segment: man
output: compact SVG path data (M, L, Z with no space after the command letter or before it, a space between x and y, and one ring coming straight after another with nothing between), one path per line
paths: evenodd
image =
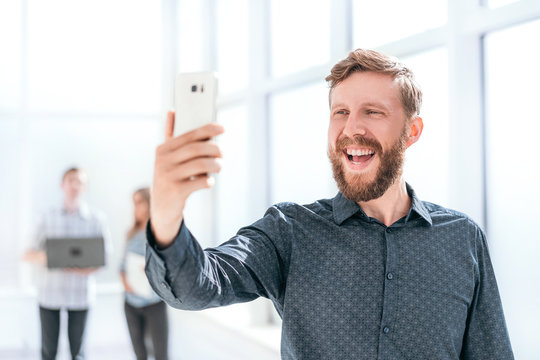
M328 152L340 193L333 199L320 200L307 206L285 203L272 206L259 221L238 231L237 235L217 248L202 250L183 222L182 212L187 198L193 191L213 185L207 174L219 171L220 148L208 140L224 130L214 123L173 139L174 114L168 114L167 140L156 152L151 218L148 228L147 274L155 290L173 307L195 310L252 300L260 296L270 298L283 319L281 354L284 359L513 359L501 304L484 234L480 228L465 215L430 203L420 201L402 176L405 150L419 139L424 125L419 116L422 94L410 70L395 59L374 51L358 49L334 66L327 80L330 85L330 123L328 133Z
M62 177L61 188L64 194L63 206L58 209L53 209L45 214L40 222L32 249L25 252L24 259L42 266L39 272L38 297L41 326L41 351L42 359L56 359L60 326L60 312L66 309L68 316L68 327L67 331L72 359L84 359L83 342L88 310L95 296L94 274L99 268L80 268L48 269L45 265L47 261L44 249L46 238L77 237L83 238L104 236L106 248L110 248L109 239L109 233L101 214L89 208L82 199L87 183L87 174L79 168L74 167L67 170Z

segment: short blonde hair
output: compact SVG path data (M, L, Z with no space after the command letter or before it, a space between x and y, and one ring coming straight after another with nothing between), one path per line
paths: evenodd
M406 116L410 119L419 115L422 102L422 92L419 86L415 80L413 72L396 58L384 54L377 51L364 49L357 49L353 51L344 59L335 64L330 73L325 79L330 85L330 96L334 88L340 83L356 72L373 72L386 74L398 81L400 90L401 102L404 108Z

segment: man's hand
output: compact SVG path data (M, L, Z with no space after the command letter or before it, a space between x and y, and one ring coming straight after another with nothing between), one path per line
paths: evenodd
M155 162L151 201L151 224L157 243L164 248L172 243L181 226L185 204L187 199L191 193L197 190L213 187L214 181L208 174L213 173L218 173L221 168L219 159L222 155L218 146L210 139L224 132L223 126L216 124L209 124L173 138L174 128L174 112L170 111L167 116L165 135L165 142L157 148Z
M47 257L45 251L31 249L26 251L25 252L22 257L22 260L28 262L44 266L47 264Z

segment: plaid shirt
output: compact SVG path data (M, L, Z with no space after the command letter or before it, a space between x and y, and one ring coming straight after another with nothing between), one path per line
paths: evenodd
M39 270L38 279L38 300L41 307L52 309L64 308L74 310L87 309L95 298L95 282L94 275L84 275L59 269L49 269L45 268ZM45 240L50 237L86 237L103 236L105 240L106 254L110 254L111 245L109 231L105 223L103 215L83 204L77 212L69 213L63 208L50 210L43 215L39 223L35 240L34 247L41 250L45 250Z

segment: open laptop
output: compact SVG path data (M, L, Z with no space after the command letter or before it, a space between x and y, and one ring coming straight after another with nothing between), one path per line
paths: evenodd
M47 268L65 268L70 267L79 268L100 267L105 265L105 249L103 237L67 237L63 238L47 238L45 244L45 249L47 257Z

